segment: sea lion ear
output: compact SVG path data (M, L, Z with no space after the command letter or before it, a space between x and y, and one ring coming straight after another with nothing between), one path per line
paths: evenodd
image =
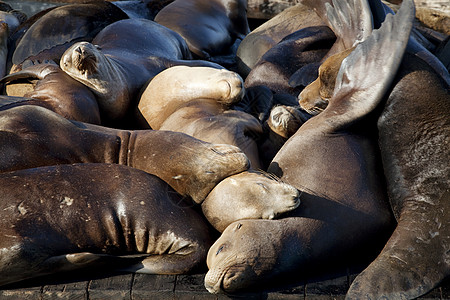
M334 127L348 124L364 116L375 108L389 88L396 74L402 60L409 38L415 14L414 0L404 0L401 7L396 15L389 14L381 27L373 32L366 40L358 45L342 62L336 80L334 92L329 105L325 111L329 117L329 122Z

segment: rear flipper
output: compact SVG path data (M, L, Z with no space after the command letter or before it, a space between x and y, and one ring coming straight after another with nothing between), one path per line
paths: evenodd
M411 299L416 298L428 292L435 287L450 274L449 256L450 246L450 220L446 214L450 208L450 191L446 191L440 200L432 204L423 202L419 205L414 202L409 202L403 209L404 213L400 217L398 225L382 252L364 271L357 276L346 295L346 299Z

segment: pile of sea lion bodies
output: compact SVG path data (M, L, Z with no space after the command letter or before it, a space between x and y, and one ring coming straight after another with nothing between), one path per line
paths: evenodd
M48 9L25 20L19 12L6 8L0 24L0 66L5 66L5 92L0 101L0 178L2 189L0 204L0 286L30 278L95 266L153 274L180 274L203 271L206 265L205 287L212 293L242 293L265 284L281 284L293 277L300 279L329 274L372 256L373 261L353 282L346 296L350 299L412 299L429 292L450 274L450 164L450 75L443 65L424 45L413 25L415 11L413 0L404 0L396 15L379 0L303 0L297 7L276 17L250 32L244 0L106 1L97 0Z

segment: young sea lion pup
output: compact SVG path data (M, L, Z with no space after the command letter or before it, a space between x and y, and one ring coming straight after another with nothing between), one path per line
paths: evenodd
M0 198L0 250L0 286L34 277L91 267L103 268L109 270L125 269L134 272L154 274L183 274L203 266L207 251L211 244L212 233L204 219L195 209L181 205L183 198L158 177L130 167L113 164L76 164L44 167L1 173L0 180L2 191Z
M380 30L376 30L345 59L340 69L334 95L324 112L306 121L292 137L287 141L274 158L268 170L300 190L302 205L283 218L276 220L242 220L229 225L208 252L207 262L209 270L205 277L205 287L212 293L226 292L231 293L249 289L256 285L280 279L296 278L304 279L308 276L329 274L330 269L337 267L344 268L359 258L366 257L384 244L392 229L393 217L388 205L375 134L359 130L362 124L367 125L368 120L363 118L379 103L390 86L405 50L414 17L414 5L412 0L404 1L397 16L388 16Z

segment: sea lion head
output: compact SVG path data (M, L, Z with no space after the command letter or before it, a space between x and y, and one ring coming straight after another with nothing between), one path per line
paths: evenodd
M278 226L280 220L240 220L229 225L208 251L207 260L207 265L209 270L205 276L204 283L205 287L209 292L214 294L223 293L231 293L240 292L253 285L257 282L261 282L264 270L269 270L273 274L277 273L276 266L279 256L277 244L273 243L278 239L275 236L283 235L282 227Z
M159 129L165 119L181 107L186 105L190 101L201 99L212 99L221 105L227 107L242 100L245 94L244 82L240 75L234 72L224 69L219 69L210 67L190 66L179 65L168 68L157 75L150 81L141 96L138 106L140 112L152 129Z
M323 62L319 68L319 75L317 79L303 89L303 91L298 95L299 104L304 110L313 115L316 115L323 111L328 105L329 101L333 95L337 76L342 62L354 49L354 47L338 53L329 57Z
M104 55L100 52L100 48L88 42L80 42L75 44L66 51L63 55L61 61L61 68L66 72L70 73L71 75L79 77L81 79L87 79L94 76L97 72L98 68L98 63L101 63L105 59Z
M253 170L249 170L241 173L230 176L218 183L202 203L202 209L204 214L209 221L218 231L222 232L230 224L235 221L243 219L273 219L281 214L292 210L298 207L300 203L300 194L298 190L292 186L265 172Z
M283 105L278 105L271 110L270 115L267 121L267 124L272 131L278 135L286 139L293 135L303 123L299 112L297 108L295 107Z
M62 70L75 79L90 88L98 98L99 105L108 116L113 119L122 116L128 107L129 101L124 92L124 87L126 81L118 65L112 60L103 54L100 47L87 42L78 42L65 51L60 60L60 66Z

